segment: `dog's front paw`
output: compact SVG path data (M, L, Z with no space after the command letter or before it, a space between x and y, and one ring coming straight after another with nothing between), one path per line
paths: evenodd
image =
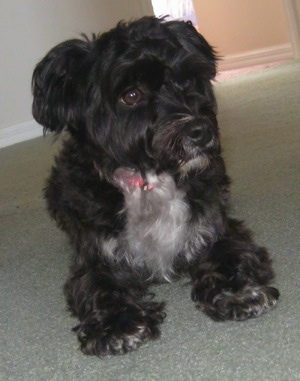
M194 290L193 298L197 303L197 307L216 321L229 320L237 320L239 321L260 316L275 307L276 304L279 297L279 292L276 288L264 286L247 286L237 292L233 292L230 290L210 290L205 299L197 298L197 295Z
M144 342L150 339L154 339L159 337L160 333L158 326L163 321L165 314L163 311L164 303L147 302L149 303L117 305L107 310L100 310L95 312L73 329L77 333L81 346L81 350L86 354L100 356L122 354L136 349Z

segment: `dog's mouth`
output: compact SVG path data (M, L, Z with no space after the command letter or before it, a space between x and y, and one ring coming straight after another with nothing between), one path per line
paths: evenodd
M179 172L184 175L193 170L203 171L208 167L210 163L210 159L209 156L205 155L199 155L201 156L196 156L193 158L192 158L189 160L182 163L179 169Z
M130 168L118 167L114 172L113 176L113 180L114 184L118 186L122 190L126 192L132 192L136 189L140 188L139 189L145 192L149 192L155 188L155 182L151 180L151 174L143 174L139 171Z
M115 185L123 191L131 193L137 189L139 189L143 192L149 192L156 188L159 182L160 176L155 173L155 171L147 171L144 173L138 170L130 168L122 167L118 167L113 174L113 184ZM199 156L185 162L181 164L178 171L175 172L185 175L192 170L205 170L209 165L210 161L207 156Z
M138 155L134 161L131 157L122 164L120 159L112 162L113 171L107 173L100 168L95 159L94 166L101 178L105 177L110 183L118 188L124 193L132 193L136 191L149 192L156 188L159 189L160 183L159 177L167 174L177 178L184 179L191 171L204 172L210 164L213 156L219 153L219 143L218 136L213 133L213 127L209 121L203 121L202 124L191 117L187 117L166 125L156 134L148 139L146 147L141 152L144 156ZM173 133L175 128L176 134Z

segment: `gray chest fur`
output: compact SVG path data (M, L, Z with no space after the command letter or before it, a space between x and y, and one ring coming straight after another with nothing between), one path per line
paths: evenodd
M151 186L151 190L145 190L138 186L130 187L124 187L123 191L125 200L123 212L126 216L126 227L119 237L102 242L102 252L113 260L125 260L132 268L146 268L153 278L170 281L174 272L173 264L175 259L179 254L189 261L201 253L208 243L213 241L215 236L215 227L211 224L212 214L207 220L202 216L196 221L190 223L190 210L185 198L185 193L177 188L173 178L164 172L158 176L149 172L146 179Z
M155 186L151 191L145 191L138 187L131 192L125 193L125 198L127 221L125 233L125 238L130 259L135 265L146 265L154 276L162 277L168 280L172 272L172 264L176 255L183 251L185 245L187 234L187 223L189 216L189 210L184 198L184 193L178 190L171 176L164 174L158 176L149 174L148 181Z

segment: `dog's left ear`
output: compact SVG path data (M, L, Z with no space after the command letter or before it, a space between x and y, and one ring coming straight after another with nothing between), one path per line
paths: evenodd
M193 54L197 54L206 64L206 75L210 78L208 79L212 79L216 76L217 68L217 64L218 58L215 50L214 49L199 32L198 32L190 21L171 21L167 22L168 28L177 38L185 50Z
M59 133L66 127L71 131L75 131L79 124L78 118L80 118L83 100L83 95L85 91L87 78L87 72L89 69L88 58L91 48L92 42L87 39L86 40L73 39L64 42L54 47L37 65L33 73L32 82L33 103L32 108L33 115L37 122L43 126L45 130L50 130Z

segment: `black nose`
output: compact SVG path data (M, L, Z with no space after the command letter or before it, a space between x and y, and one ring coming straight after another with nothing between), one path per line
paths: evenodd
M204 146L210 142L212 138L212 134L208 127L209 126L204 125L202 126L196 125L192 125L187 127L186 134L195 144L199 145Z

